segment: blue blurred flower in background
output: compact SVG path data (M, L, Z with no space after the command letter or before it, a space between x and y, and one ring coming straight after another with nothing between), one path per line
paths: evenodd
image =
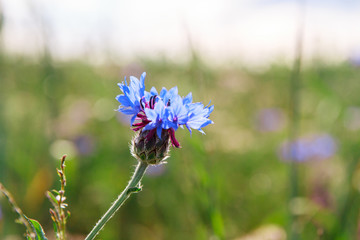
M273 132L281 130L284 127L285 123L285 115L281 109L275 108L266 108L258 111L255 116L255 126L258 131L265 132Z
M156 177L160 176L164 174L166 170L166 165L164 164L160 164L162 165L150 165L147 170L145 174L152 177Z
M350 57L349 60L349 61L352 65L356 67L360 67L360 49L358 49L354 51L353 52Z
M86 135L80 135L75 138L74 141L75 146L79 155L84 156L88 156L92 155L95 149L95 140L92 136Z
M337 150L337 146L336 142L333 137L328 134L318 134L311 137L306 137L300 138L292 142L286 142L280 147L279 154L282 159L288 161L304 162L314 160L322 160L327 159L331 157L335 154Z
M180 127L186 126L190 132L194 129L204 133L202 128L214 122L209 119L210 114L213 110L215 106L204 106L201 102L193 103L192 100L192 94L190 93L185 97L178 96L178 89L175 87L169 90L163 88L159 95L155 87L151 88L150 92L145 91L145 85L144 83L146 74L144 71L139 81L136 77L130 76L130 83L128 86L125 78L125 83L118 84L123 93L115 98L121 103L118 110L123 113L132 116L131 123L134 131L147 131L147 139L149 139L156 134L160 140L164 130L167 132L174 147L181 147L175 136L175 131Z

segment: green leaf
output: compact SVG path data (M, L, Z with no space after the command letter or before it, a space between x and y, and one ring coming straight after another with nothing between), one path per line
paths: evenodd
M58 233L58 229L57 226L55 222L53 222L53 226L55 234L56 233Z
M55 209L57 208L58 201L57 200L55 196L49 191L47 191L47 196L49 200Z
M49 191L47 191L48 196L55 202L57 202L56 197Z
M45 233L42 227L38 221L31 219L30 220L32 223L35 229L37 236L39 239L40 240L47 240L46 235L45 237Z
M58 195L59 195L59 192L57 190L53 189L52 192L53 192Z
M30 225L36 235L36 240L48 240L45 235L45 233L42 227L39 222L33 219L30 219L28 218L24 215L23 215Z
M127 194L129 194L139 192L143 189L140 187L141 188L137 187L132 187L127 190Z

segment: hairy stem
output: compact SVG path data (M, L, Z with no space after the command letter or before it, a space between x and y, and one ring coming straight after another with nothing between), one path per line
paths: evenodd
M58 204L59 214L59 218L60 222L59 223L60 227L59 232L59 239L61 240L65 240L66 238L66 219L65 206L67 206L68 205L64 205L65 197L66 175L65 177L65 163L66 155L64 155L61 160L61 165L60 163L61 170L58 170L58 173L60 177L61 187L61 188L59 192L59 199Z
M138 187L141 180L148 166L148 164L141 161L140 160L133 175L127 186L108 210L98 222L85 239L86 240L90 240L94 239L96 235L100 232L103 227L110 219L116 212L130 195L134 192L136 192L139 190Z
M25 216L24 214L15 201L13 197L9 191L0 183L0 192L2 192L7 199L9 203L13 209L19 216L18 221L26 227L27 233L30 240L31 238L31 240L36 238L36 234L30 225L28 220L23 216Z

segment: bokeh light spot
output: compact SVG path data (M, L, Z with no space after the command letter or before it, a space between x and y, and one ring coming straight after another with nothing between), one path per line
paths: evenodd
M77 151L76 148L72 142L68 140L57 140L51 144L50 149L50 155L56 159L60 159L64 154L67 154L70 158L71 160L71 156L75 156Z
M115 116L116 111L113 110L117 108L116 107L115 101L109 101L111 100L104 98L102 98L97 101L96 102L93 108L93 116L97 119L101 121L106 121L110 120L113 116Z

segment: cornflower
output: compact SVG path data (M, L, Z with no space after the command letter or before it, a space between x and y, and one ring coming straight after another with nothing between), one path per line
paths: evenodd
M168 156L169 146L168 142L170 141L173 147L179 148L180 144L175 136L175 131L179 128L185 126L191 133L193 129L197 130L204 134L203 127L213 123L209 118L210 114L213 110L215 106L205 106L200 102L192 103L192 92L185 97L181 97L178 93L178 88L174 87L169 90L163 87L159 94L154 86L149 92L145 91L145 82L146 72L141 75L140 80L135 77L131 76L129 86L126 80L122 83L118 84L123 93L115 98L120 102L118 111L131 116L131 125L135 131L140 133L132 140L132 153L136 158L151 164L158 164Z
M193 129L197 130L204 134L203 127L213 123L209 117L215 106L205 106L199 102L192 103L192 94L190 93L185 97L181 97L176 86L168 90L163 87L159 94L153 86L149 92L145 91L145 82L146 72L141 75L140 80L135 77L131 76L129 86L126 80L122 83L118 84L123 94L117 96L116 98L120 103L118 111L131 116L131 125L136 134L131 143L131 154L138 160L138 164L132 177L127 186L97 223L84 240L92 240L121 206L132 193L141 191L141 180L144 175L146 170L149 165L154 165L163 163L168 156L170 144L174 147L180 148L180 144L175 136L176 129L186 127L191 133Z

